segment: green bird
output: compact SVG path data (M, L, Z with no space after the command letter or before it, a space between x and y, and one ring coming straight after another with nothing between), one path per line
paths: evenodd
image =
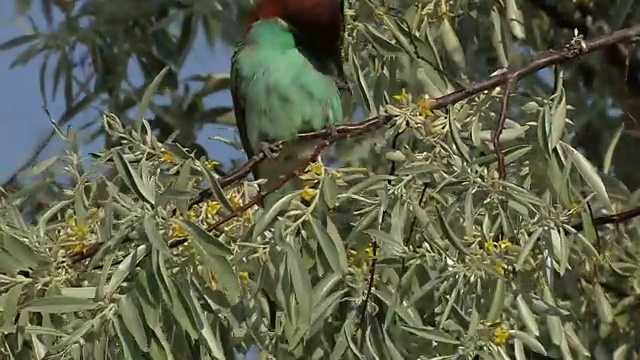
M254 12L244 41L237 46L231 61L231 90L237 126L243 147L249 159L264 149L269 154L267 145L274 142L295 140L298 133L320 130L332 127L344 121L339 84L345 82L340 53L342 29L342 17L341 4L336 0L309 0L305 2L289 0L265 0L258 4ZM278 154L269 156L254 169L254 178L267 180L261 187L263 191L272 187L284 176L298 169L312 152L319 141L300 141L287 143ZM263 206L267 209L286 193L303 187L302 181L295 177L279 190L264 199Z

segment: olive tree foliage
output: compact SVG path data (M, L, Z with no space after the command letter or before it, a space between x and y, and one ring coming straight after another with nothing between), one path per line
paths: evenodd
M576 135L595 116L620 123L621 117L609 111L630 87L614 71L585 85L585 69L604 62L605 55L591 54L585 60L522 79L513 88L506 104L504 88L491 89L440 110L431 110L428 101L480 81L493 73L529 63L527 54L581 39L572 30L562 31L530 1L347 1L345 58L354 96L345 96L345 108L371 116L390 115L395 119L384 129L338 142L322 163L312 163L302 175L309 187L284 196L272 209L237 210L256 196L255 183L247 179L228 185L223 176L235 167L221 168L219 154L209 154L193 140L202 123L234 124L228 105L205 108L205 97L228 89L228 74L177 75L199 31L211 41L237 42L244 26L239 22L250 3L238 1L42 1L47 27L0 45L2 49L25 46L15 64L41 60L42 96L64 95L68 111L54 119L53 136L67 143L67 151L28 167L21 175L37 179L15 191L3 190L0 200L0 269L3 358L121 359L232 358L257 346L262 358L338 358L428 359L488 358L621 359L638 357L638 229L635 223L595 228L592 218L635 206L637 194L617 178L616 144L629 134L613 127L614 140L585 150L586 155L600 155L597 169L577 148ZM502 175L492 137L502 110L507 119L499 143L507 165ZM105 136L105 148L86 161L79 152L84 139ZM634 2L610 1L611 19L632 18ZM97 118L85 129L65 128L77 115L90 113ZM135 62L143 71L145 82L131 85L126 68ZM212 188L210 199L191 204L197 193ZM605 30L614 30L625 24L619 21ZM26 13L31 2L19 1Z

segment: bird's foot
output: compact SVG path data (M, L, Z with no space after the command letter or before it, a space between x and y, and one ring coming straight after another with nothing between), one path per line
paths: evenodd
M339 134L338 134L336 125L335 124L331 124L329 127L329 138L333 138L334 139L338 138Z
M272 159L276 157L281 148L281 144L273 144L266 142L262 142L260 145L261 151L265 154L267 158Z

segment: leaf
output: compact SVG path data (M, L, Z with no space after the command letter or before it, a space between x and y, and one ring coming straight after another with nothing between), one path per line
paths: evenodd
M367 83L361 68L360 67L359 62L355 54L351 54L351 62L353 65L353 70L356 75L357 84L361 94L364 104L368 111L369 116L377 112L377 108L374 102L373 97L370 91Z
M288 276L290 277L299 306L298 317L296 323L298 330L303 329L306 331L311 324L312 302L311 296L312 290L309 274L302 262L302 260L298 252L288 243L283 243L283 247L286 252L286 264L288 272ZM289 348L291 349L298 344L290 343Z
M113 294L128 275L135 269L137 265L149 252L152 247L148 244L144 244L139 246L126 257L116 269L111 278L104 291L104 297L107 298Z
M113 149L112 153L115 164L119 174L122 176L125 182L132 191L141 199L152 205L154 204L155 198L155 192L151 184L145 183L143 181L139 174L122 155L115 149Z
M509 330L510 335L521 341L525 345L532 350L536 352L545 356L548 354L545 349L540 342L527 333L517 330Z
M14 320L18 312L20 298L22 295L22 290L25 284L26 283L18 283L10 288L7 292L4 297L3 311L2 315L3 321L2 331L7 333L12 332L15 327Z
M257 220L253 230L252 238L255 239L264 232L271 223L276 217L278 213L288 207L291 201L295 198L299 196L300 191L296 191L286 195L280 199Z
M491 41L493 46L500 65L502 68L507 69L509 66L509 62L505 48L507 47L503 34L502 27L502 19L500 15L500 11L497 4L492 7L491 14L492 31L491 36Z
M566 151L579 172L592 189L600 199L605 202L609 209L612 209L610 200L603 182L589 161L580 153L569 145L562 142L560 142L561 147Z
M540 227L533 232L526 241L518 257L515 267L516 270L521 270L524 263L528 258L528 257L541 234L544 229Z
M624 130L624 122L618 128L611 139L606 151L606 152L602 161L602 173L606 174L610 173L613 156L618 143Z
M439 208L436 205L436 212L440 226L445 236L454 247L463 255L468 256L469 254L468 250L462 243L461 239L455 233L448 224Z
M549 131L550 131L549 138L550 136L549 143L550 149L555 148L560 142L562 138L564 131L566 120L567 106L566 102L566 98L564 90L561 87L556 95L560 99L554 109L550 117Z
M399 325L402 329L419 337L438 343L443 343L457 345L462 344L458 340L454 338L450 335L442 331L432 328L423 326L419 327L412 326L406 325Z
M39 335L43 335L61 337L67 336L67 334L57 329L41 326L32 325L29 325L25 326L25 333L30 334Z
M24 269L28 268L33 269L51 262L45 257L35 252L32 247L11 235L5 234L3 244L7 253Z
M70 345L74 344L84 336L88 331L97 326L98 323L101 319L101 317L97 317L85 322L78 328L74 332L70 334L55 345L51 350L52 352L67 348Z
M66 287L60 288L60 295L68 296L73 297L85 299L94 299L96 294L96 287L90 286L86 287Z
M0 44L0 51L4 51L12 49L12 48L20 46L39 39L43 35L37 34L25 34L27 35L22 35L9 40Z
M522 341L516 338L513 342L514 348L514 353L516 360L525 360L527 359Z
M171 256L171 252L157 227L155 220L150 214L145 214L144 221L144 229L147 236L152 246L163 254L167 256Z
M348 269L348 263L346 255L346 251L342 242L337 241L336 237L331 237L316 218L310 217L309 222L314 236L318 241L326 258L333 270L337 273L345 273ZM337 230L333 235L338 236ZM332 226L336 226L331 223Z
M506 0L505 6L506 10L507 20L510 27L511 31L515 38L519 40L523 40L526 38L525 31L523 16L522 12L517 5L516 0Z
M609 324L614 320L612 308L610 303L607 299L605 294L602 288L598 283L594 287L594 293L596 308L600 321L605 324Z
M228 296L233 302L237 301L241 293L241 290L237 275L232 266L229 259L233 254L229 248L218 239L210 235L196 224L182 219L174 220L182 225L190 233L195 248L206 265L212 272L220 286L228 292Z
M113 314L112 319L117 333L120 340L121 347L123 351L125 359L133 360L138 358L133 354L139 354L140 350L138 349L134 340L124 324L123 320L117 314Z
M202 248L205 252L224 257L230 257L234 255L230 248L216 237L213 236L203 229L198 225L191 221L183 219L175 219L174 221L184 228L191 236L198 246Z
M469 153L469 148L464 144L460 135L459 128L458 124L455 119L451 114L452 111L449 111L448 119L449 125L449 134L456 149L460 155L462 155L466 162L470 162L471 160Z
M400 353L400 352L393 342L391 338L388 334L386 330L383 330L384 337L384 341L386 346L387 352L390 354L389 358L393 360L402 360L406 358Z
M564 327L564 330L566 337L568 345L585 357L589 357L590 351L582 344L580 339L574 330L571 324L567 323Z
M149 352L149 340L146 334L144 325L140 316L141 312L132 300L130 296L125 296L120 299L118 310L119 310L124 324L142 351Z
M220 340L213 332L210 326L210 319L208 319L199 301L199 297L194 285L190 285L190 295L189 299L194 311L194 317L196 321L197 327L209 350L210 355L217 359L224 360L225 358L224 352Z
M332 294L318 298L320 300L314 304L311 319L311 329L307 332L302 332L297 336L305 336L305 338L309 338L319 331L323 330L323 327L332 316L336 308L343 299L343 297L347 291L345 288Z
M478 311L474 308L473 307L466 336L466 339L471 339L475 338L480 322L480 315Z
M185 304L178 291L173 281L169 276L164 257L159 256L159 253L151 253L154 278L155 278L159 286L162 297L176 320L184 330L188 333L191 338L197 338L198 334L194 318L187 310L187 304Z
M438 276L428 281L425 285L421 286L418 290L414 292L412 296L407 302L412 305L416 304L421 301L423 297L434 291L436 287L442 283L447 278L444 276Z
M61 313L74 312L94 309L99 305L91 300L74 297L55 295L46 297L34 299L25 304L23 309L31 312L54 313Z
M44 160L30 168L25 171L24 174L28 176L34 176L39 175L44 171L48 169L60 160L60 156L53 156L49 158L45 160Z
M384 56L396 56L404 53L402 49L397 45L393 43L387 39L369 24L363 21L364 32L371 42L371 43L376 49L378 53Z
M486 317L487 321L494 321L498 320L500 316L505 305L506 291L506 283L504 279L500 278L496 280L496 286L494 292L494 294L490 309Z
M451 60L455 63L459 70L466 70L466 61L464 53L459 39L450 23L446 17L444 17L441 23L440 30L440 35L443 41L444 46Z
M138 105L138 109L135 118L135 128L137 133L141 133L142 124L145 114L149 106L152 97L158 88L162 81L164 77L170 69L170 66L165 66L155 77L150 84L145 90L142 97L141 101Z
M210 188L217 199L226 210L230 212L236 211L227 198L217 178L208 168L198 161L197 163L199 166L201 171L205 176Z
M519 294L516 299L516 303L517 307L520 317L528 331L537 336L540 334L538 326L536 322L535 316L527 304L523 296Z

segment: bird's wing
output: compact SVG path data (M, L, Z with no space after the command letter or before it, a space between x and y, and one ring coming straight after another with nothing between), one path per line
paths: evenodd
M230 78L231 82L230 89L234 110L235 119L238 130L241 143L247 156L248 160L252 159L255 155L254 150L249 140L247 126L245 107L245 100L243 95L239 88L240 83L238 63L238 53L244 48L245 44L238 44L231 59L231 65ZM257 175L254 171L254 176L258 176Z

